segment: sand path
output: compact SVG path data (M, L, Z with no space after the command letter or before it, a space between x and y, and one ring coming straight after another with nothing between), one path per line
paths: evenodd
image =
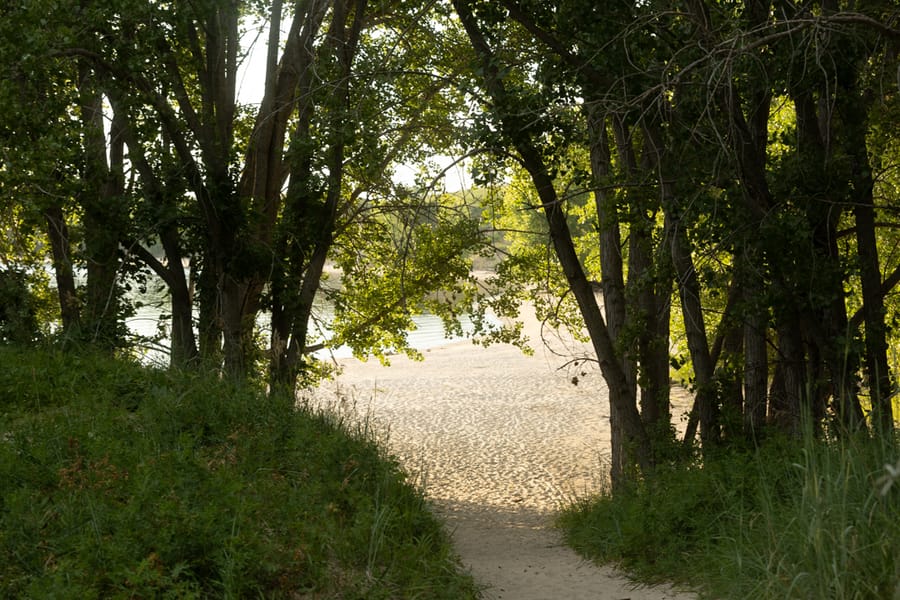
M369 420L410 472L422 475L428 495L447 522L462 560L485 590L483 598L519 600L580 599L651 600L692 598L667 588L636 588L620 573L584 561L568 548L552 525L552 514L575 497L599 488L606 472L603 462L610 448L606 388L595 368L578 367L559 368L566 360L541 347L531 358L510 346L478 347L464 340L427 351L424 363L396 357L388 368L373 361L342 360L343 374L321 392L323 399L341 397ZM537 324L531 324L531 339L537 339ZM571 353L578 345L565 344Z

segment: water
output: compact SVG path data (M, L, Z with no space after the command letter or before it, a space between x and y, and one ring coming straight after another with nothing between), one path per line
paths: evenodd
M146 294L136 294L131 298L143 304L136 311L135 315L126 320L126 324L132 333L143 338L160 338L160 324L167 332L171 322L168 316L160 323L160 316L170 314L169 302L164 289L150 286ZM440 318L429 312L411 317L416 327L406 333L411 347L418 350L425 350L442 345L448 342L463 339L458 336L448 336ZM144 347L147 362L156 363L168 363L169 338L164 335L158 341ZM336 348L321 350L314 355L320 358L346 358L352 355L351 349L345 345ZM333 312L333 306L322 298L317 304L316 311L319 322L323 325L327 325ZM258 319L258 327L263 335L268 338L269 329L268 314L261 314ZM465 333L470 334L475 327L467 315L462 315L459 320ZM331 333L327 328L314 343L324 342L330 337Z

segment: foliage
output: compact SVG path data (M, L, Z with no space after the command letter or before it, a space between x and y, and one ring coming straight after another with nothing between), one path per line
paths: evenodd
M509 319L510 324L504 330L484 332L484 342L514 342L525 347L541 343L541 340L518 340L513 330L521 303L526 302L534 306L536 317L553 329L566 328L577 337L583 336L583 324L574 298L569 294L565 276L548 238L547 226L540 212L540 205L527 174L520 168L509 169L508 181L495 193L486 193L481 201L483 206L483 225L502 235L501 242L493 244L493 255L497 261L492 274L485 283L491 293L483 296L480 308ZM589 197L568 176L559 176L556 184L562 189L574 189L566 200L567 217L572 231L576 233L580 251L589 273L598 273L596 247L592 242L593 229L590 222L590 210L585 208ZM571 160L570 167L576 169L583 164L583 157L570 157L560 160ZM577 155L578 149L574 149L568 154Z
M348 345L357 356L371 355L386 363L388 354L402 352L417 359L422 357L407 341L407 333L416 327L412 318L426 309L443 319L446 335L461 335L460 314L467 311L473 297L472 257L483 244L477 224L457 197L448 194L436 195L426 194L422 199L408 193L393 200L369 200L370 217L348 225L344 233L345 240L334 251L335 265L341 273L340 285L329 290L328 294L335 304L335 316L330 325L334 333L330 346ZM405 202L403 208L397 208L398 202Z
M31 290L24 272L11 269L2 269L0 273L0 342L15 342L21 344L32 342L39 336L39 330L37 300Z
M479 164L480 172L508 174L506 189L488 198L493 225L499 214L508 230L504 258L498 266L496 311L515 310L514 298L530 297L540 311L575 330L588 332L609 390L613 430L613 485L624 478L628 461L652 471L655 456L670 443L651 432L670 432L670 364L696 395L683 444L693 445L697 432L703 452L753 439L774 426L801 436L803 419L814 418L813 435L870 429L880 436L893 430L895 299L892 291L900 280L895 250L896 181L896 5L815 2L807 5L640 2L603 7L588 1L452 0L473 52L469 73L480 91L469 139L494 155L493 169Z
M171 597L186 598L295 596L389 598L408 597L463 598L476 596L471 580L459 572L444 531L394 461L362 433L348 433L327 415L312 413L283 398L268 397L246 386L195 374L157 371L126 362L114 362L91 353L65 354L50 350L26 351L2 348L0 382L0 589L5 597Z
M892 598L900 591L900 577L895 558L900 550L900 494L896 484L899 444L857 438L840 442L808 442L801 446L791 440L771 440L759 450L729 451L705 458L702 464L662 469L618 495L585 500L567 509L558 520L570 545L592 559L618 563L644 582L671 580L699 591L704 598Z
M399 164L426 164L428 156L454 148L457 133L451 122L463 106L463 94L451 85L459 45L445 33L446 7L411 3L340 2L283 7L281 2L96 2L86 6L70 2L38 2L4 8L0 49L6 77L0 80L0 199L5 209L3 227L25 241L34 230L54 243L30 243L14 252L17 265L33 250L35 262L48 262L52 246L55 271L82 267L87 279L60 296L80 299L68 313L89 341L118 345L129 307L122 282L154 270L170 293L172 362L178 366L218 362L225 371L252 378L259 367L279 386L291 386L299 374L312 375L313 303L326 262L341 262L341 248L353 250L357 259L395 265L422 284L402 289L409 311L418 311L431 290L456 286L459 269L431 269L428 261L406 261L405 247L416 241L398 243L391 222L413 221L435 194L432 185L400 186L391 177ZM339 305L362 311L380 334L355 338L356 348L382 354L404 344L402 327L409 319L370 303L361 287L331 291L342 297ZM253 28L273 47L268 62L247 67L267 74L259 103L243 106L237 79ZM440 224L464 236L435 236L436 252L460 256L477 242L462 220L447 210ZM266 308L272 313L269 340L262 335L259 316ZM423 181L431 179L430 169L423 168ZM180 268L188 258L191 271Z
M489 316L515 317L522 301L532 302L543 320L589 338L610 391L614 480L652 464L672 441L670 364L697 394L683 444L709 450L755 438L772 426L802 434L801 421L812 415L815 434L866 429L887 435L893 427L900 257L896 251L898 182L897 7L889 3L787 5L645 1L601 7L589 0L456 0L426 3L341 0L291 5L263 0L230 3L39 0L3 7L0 22L0 200L4 263L40 274L52 262L65 336L114 351L128 344L122 322L132 309L126 289L154 271L168 288L173 366L213 365L223 372L289 390L319 377L316 305L324 291L335 304L329 344L347 344L358 355L418 354L406 341L413 315L426 308L442 317L449 332L459 331L458 314L471 312L484 342L524 343L516 326L495 328ZM241 62L253 29L269 41L261 101L244 105L237 93ZM451 153L472 158L473 178L484 190L456 197L443 194L433 156ZM473 255L496 268L488 280L472 278ZM394 180L398 168L412 166L419 176L412 185ZM323 288L329 270L342 285ZM41 329L55 327L38 311Z

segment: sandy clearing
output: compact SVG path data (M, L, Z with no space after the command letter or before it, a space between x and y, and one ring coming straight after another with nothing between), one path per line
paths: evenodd
M608 400L602 378L595 368L571 365L560 368L586 347L573 342L556 340L551 351L542 347L530 358L511 346L478 347L465 340L429 350L423 363L396 356L388 368L375 361L342 360L343 374L319 391L318 401L366 418L410 472L422 476L428 496L448 524L463 562L486 588L483 598L529 600L565 598L570 599L661 600L694 598L666 587L636 588L620 572L584 561L564 545L558 532L551 527L553 513L574 498L599 489L605 478L604 458L609 452ZM532 340L540 338L539 325L526 322Z

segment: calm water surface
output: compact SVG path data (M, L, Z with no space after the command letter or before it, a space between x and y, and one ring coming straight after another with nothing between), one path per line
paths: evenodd
M167 315L164 320L160 321L161 316L171 314L169 301L164 289L151 285L146 294L134 294L132 298L143 304L136 311L135 315L126 321L131 333L147 338L156 338L160 333L160 324L167 333L171 321ZM412 317L417 328L407 332L411 347L422 350L445 344L448 340L459 339L458 336L447 336L440 318L430 313L426 313ZM157 343L146 346L147 362L168 362L169 337L163 336ZM317 304L317 315L324 325L328 323L333 312L333 306L322 298ZM331 350L320 351L317 355L323 357L333 356L337 358L349 357L353 354L348 347L342 346ZM269 331L268 315L262 314L257 321L263 335L267 336ZM464 332L472 332L473 325L467 316L463 315L460 319ZM315 343L321 342L329 338L332 333L326 329Z

